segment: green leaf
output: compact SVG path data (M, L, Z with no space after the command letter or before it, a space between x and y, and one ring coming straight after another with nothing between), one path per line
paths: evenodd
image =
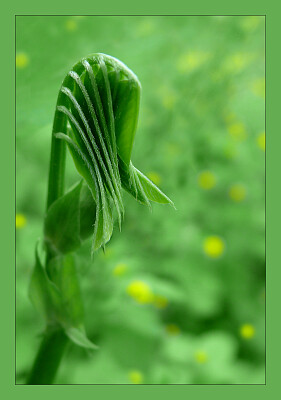
M150 180L147 177L134 167L137 175L145 193L149 200L162 204L169 204L173 206L174 208L174 203Z
M73 254L66 254L68 255L52 258L48 265L53 282L58 289L60 296L59 318L62 325L67 326L80 326L83 322L84 317L83 306L74 259Z
M80 149L74 142L73 140L63 133L58 133L55 137L65 140L71 150L71 153L74 159L79 165L79 171L82 171L92 194L95 193L96 205L96 212L95 225L93 237L92 249L92 253L109 241L111 237L113 229L113 220L111 208L107 193L99 175L98 183L96 176L90 163L88 162L86 157Z
M39 312L50 323L56 321L57 317L57 312L60 306L60 293L56 287L48 277L46 272L41 263L38 253L38 246L37 244L35 254L35 265L31 277L29 287L29 296L34 306Z
M123 67L123 69L120 73L120 80L117 85L116 96L114 103L116 138L119 155L126 164L129 165L138 121L141 90L141 86L139 81L132 71Z
M53 258L48 265L52 278L52 280L57 288L60 295L60 303L56 304L57 310L57 319L61 326L64 328L65 332L73 342L83 347L92 348L96 348L96 346L87 339L84 328L84 309L79 284L74 258L70 253L66 255Z
M71 327L71 328L66 329L66 331L65 332L72 342L81 347L84 347L90 349L96 349L99 347L95 345L87 338L87 337L85 333L82 328L80 329Z
M120 158L119 160L120 174L123 188L127 191L137 200L143 204L147 204L149 200L162 204L169 204L174 207L173 202L152 182L143 174L132 165L132 162L128 167Z
M110 203L105 193L105 197L102 202L103 206L102 209L98 209L97 214L97 219L98 223L95 226L95 230L93 238L92 247L92 251L91 249L92 254L101 247L105 245L110 239L112 235L113 229L113 218Z
M84 311L76 269L73 256L69 254L65 256L61 256L53 258L48 265L48 269L51 276L51 280L48 276L39 258L37 246L36 249L36 261L29 287L29 296L36 309L45 317L46 322L48 326L60 325L64 330L68 337L77 345L91 349L97 348L86 336L84 326Z
M84 183L82 186L80 194L80 205L79 203L80 211L80 236L81 240L84 240L94 233L94 226L96 215L96 203L93 198L92 194L88 186Z
M45 236L45 240L54 252L59 253L67 253L76 249L81 245L80 232L80 218L79 211L80 193L82 185L82 181L75 185L74 188L58 199L52 204L48 210L45 220L44 232Z
M98 193L96 193L96 178L92 167L89 162L87 158L77 145L70 137L63 133L60 132L55 134L56 138L64 140L67 144L76 167L80 175L84 178L88 185L90 189L94 199L98 200Z

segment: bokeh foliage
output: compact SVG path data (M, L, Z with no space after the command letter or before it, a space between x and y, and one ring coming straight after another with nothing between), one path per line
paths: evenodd
M124 193L125 217L121 234L116 223L113 236L104 253L100 251L90 260L90 242L85 243L76 255L85 306L86 329L88 336L100 349L90 352L70 345L61 368L56 383L264 383L265 323L265 240L264 233L265 135L265 91L264 17L17 17L16 95L17 115L16 127L17 175L17 383L23 383L30 367L39 342L38 335L43 326L27 296L28 282L34 262L34 249L37 238L42 236L42 226L46 203L47 180L52 123L58 91L62 80L73 64L82 57L94 52L102 52L117 57L136 73L142 85L141 113L133 153L134 165L145 173L175 202L177 212L170 207L155 205L151 212ZM70 156L67 161L67 186L76 183L78 176Z

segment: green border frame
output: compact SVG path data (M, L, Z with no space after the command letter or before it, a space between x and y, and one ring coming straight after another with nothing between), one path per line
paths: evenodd
M107 3L102 6L92 3L72 7L68 1L55 2L51 0L47 4L29 3L16 1L12 4L8 4L9 10L3 13L2 34L5 39L2 49L6 52L2 63L2 87L6 92L1 98L5 130L2 131L3 144L1 158L5 172L2 176L2 220L5 226L2 251L2 274L4 273L2 289L3 300L2 315L2 386L3 398L33 398L40 396L42 400L54 394L75 398L79 395L101 398L111 397L124 398L133 396L137 400L149 395L163 398L172 396L197 398L210 397L234 399L240 396L271 399L275 399L279 390L278 379L280 358L278 341L279 327L274 325L279 323L278 313L279 309L278 298L280 269L278 264L279 240L278 232L280 217L278 213L278 185L273 185L278 172L279 147L281 136L278 136L277 121L280 101L278 96L281 83L277 73L281 70L278 58L279 38L278 29L280 25L279 16L279 5L270 1L260 3L252 1L239 0L229 4L220 0L192 4L180 1L152 3L146 0L136 4ZM14 73L15 39L15 15L56 15L56 14L79 15L95 14L110 15L259 15L266 15L266 123L267 139L266 162L266 232L267 290L266 302L267 316L267 346L266 385L97 385L70 385L36 386L15 385L15 335L14 331L15 319L15 294L14 285L15 273L14 269L15 261L15 137L14 97L15 89Z

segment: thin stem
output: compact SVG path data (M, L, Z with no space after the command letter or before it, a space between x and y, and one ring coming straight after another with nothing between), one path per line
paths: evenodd
M46 329L32 368L27 384L31 385L36 384L52 384L64 352L66 345L69 340L61 328L54 330ZM65 116L57 111L55 113L52 136L51 153L48 188L47 203L47 211L54 201L64 194L64 184L65 166L66 146L64 142L53 135L58 132L65 132L67 122ZM50 261L54 255L46 245L46 255L45 268L51 279L51 272L48 267ZM58 97L58 104L60 100L60 96Z
M51 155L49 173L48 193L47 198L47 211L53 202L63 195L64 191L65 160L66 150L66 146L63 140L58 139L53 135L58 132L65 132L67 122L66 118L64 114L56 111L54 119L53 130L52 134Z
M62 329L58 329L56 330L50 330L45 333L38 352L32 369L29 377L27 383L29 385L44 385L52 384L54 380L57 371L66 346L68 342L68 338L67 337Z

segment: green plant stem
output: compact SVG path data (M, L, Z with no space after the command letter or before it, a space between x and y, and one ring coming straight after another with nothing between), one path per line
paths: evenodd
M54 331L46 329L32 368L27 384L52 384L59 366L62 357L67 343L69 340L61 328ZM63 114L56 111L54 119L53 130L52 135L51 154L49 172L48 192L47 199L47 211L54 201L64 194L65 156L66 158L66 144L61 140L55 138L54 134L61 131L65 132L67 120ZM54 255L46 247L46 254L45 269L51 278L51 272L48 268L48 264ZM58 101L59 103L60 98L59 96Z
M47 331L45 333L38 352L32 369L29 377L27 383L29 385L44 385L52 384L54 380L57 371L63 354L68 341L67 337L62 329L56 329L58 330Z
M58 132L64 132L66 129L66 124L67 122L64 114L56 112L54 120L53 129L51 149L51 155L49 171L48 193L47 198L47 211L53 202L63 195L64 191L65 162L66 152L66 146L63 140L58 139L53 135Z

